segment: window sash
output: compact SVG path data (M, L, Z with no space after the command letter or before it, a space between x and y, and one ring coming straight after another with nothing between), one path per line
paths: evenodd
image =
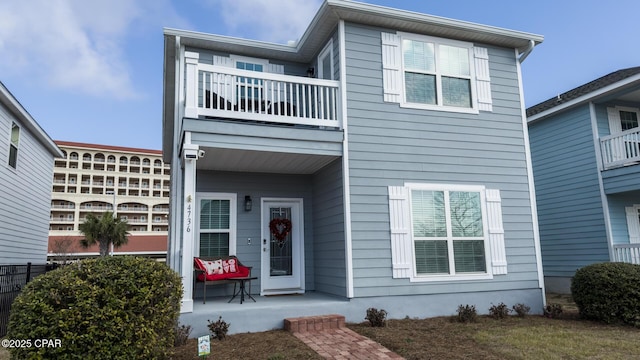
M473 109L472 66L472 46L444 41L429 40L413 38L404 36L401 42L402 46L404 90L405 103L439 106L466 109Z
M17 166L18 147L20 134L20 127L16 123L12 123L11 132L9 151L8 163L14 170Z
M477 191L437 190L412 189L410 193L411 205L411 217L415 271L415 276L449 275L453 276L463 274L487 274L487 254L484 222L482 210L483 203L481 193Z
M198 232L196 236L198 243L195 248L199 251L196 256L214 257L219 256L228 256L236 254L236 229L237 195L229 193L200 193L197 197L198 210L197 217L197 226L196 228Z

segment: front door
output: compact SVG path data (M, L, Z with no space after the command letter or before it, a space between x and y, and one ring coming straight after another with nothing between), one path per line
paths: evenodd
M304 293L304 244L303 240L304 234L302 204L302 199L275 199L263 198L261 207L262 215L262 245L261 286L261 295L268 295L294 293Z

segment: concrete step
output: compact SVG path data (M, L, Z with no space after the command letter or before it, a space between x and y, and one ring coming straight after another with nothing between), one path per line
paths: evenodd
M345 319L344 315L334 314L325 315L302 317L284 319L284 329L293 333L301 333L318 331L341 328L345 327Z

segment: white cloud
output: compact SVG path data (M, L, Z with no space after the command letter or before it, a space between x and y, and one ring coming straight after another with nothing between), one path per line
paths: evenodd
M209 0L211 7L219 10L224 22L229 28L230 35L286 44L288 40L298 40L302 35L321 4L321 0L244 0L240 1L218 0Z
M57 0L34 0L30 1L0 1L0 75L5 76L16 75L24 77L34 82L42 82L44 86L97 96L125 99L141 96L132 83L130 65L124 52L125 36L137 22L143 22L142 26L148 26L148 21L142 17L149 13L161 13L176 17L168 1L95 0L91 1Z

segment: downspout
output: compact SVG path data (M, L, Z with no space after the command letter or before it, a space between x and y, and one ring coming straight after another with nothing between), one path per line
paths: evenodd
M523 63L524 61L533 50L534 46L535 48L535 44L534 40L529 40L529 45L527 49L523 52L519 54L519 58L518 59L519 63Z

